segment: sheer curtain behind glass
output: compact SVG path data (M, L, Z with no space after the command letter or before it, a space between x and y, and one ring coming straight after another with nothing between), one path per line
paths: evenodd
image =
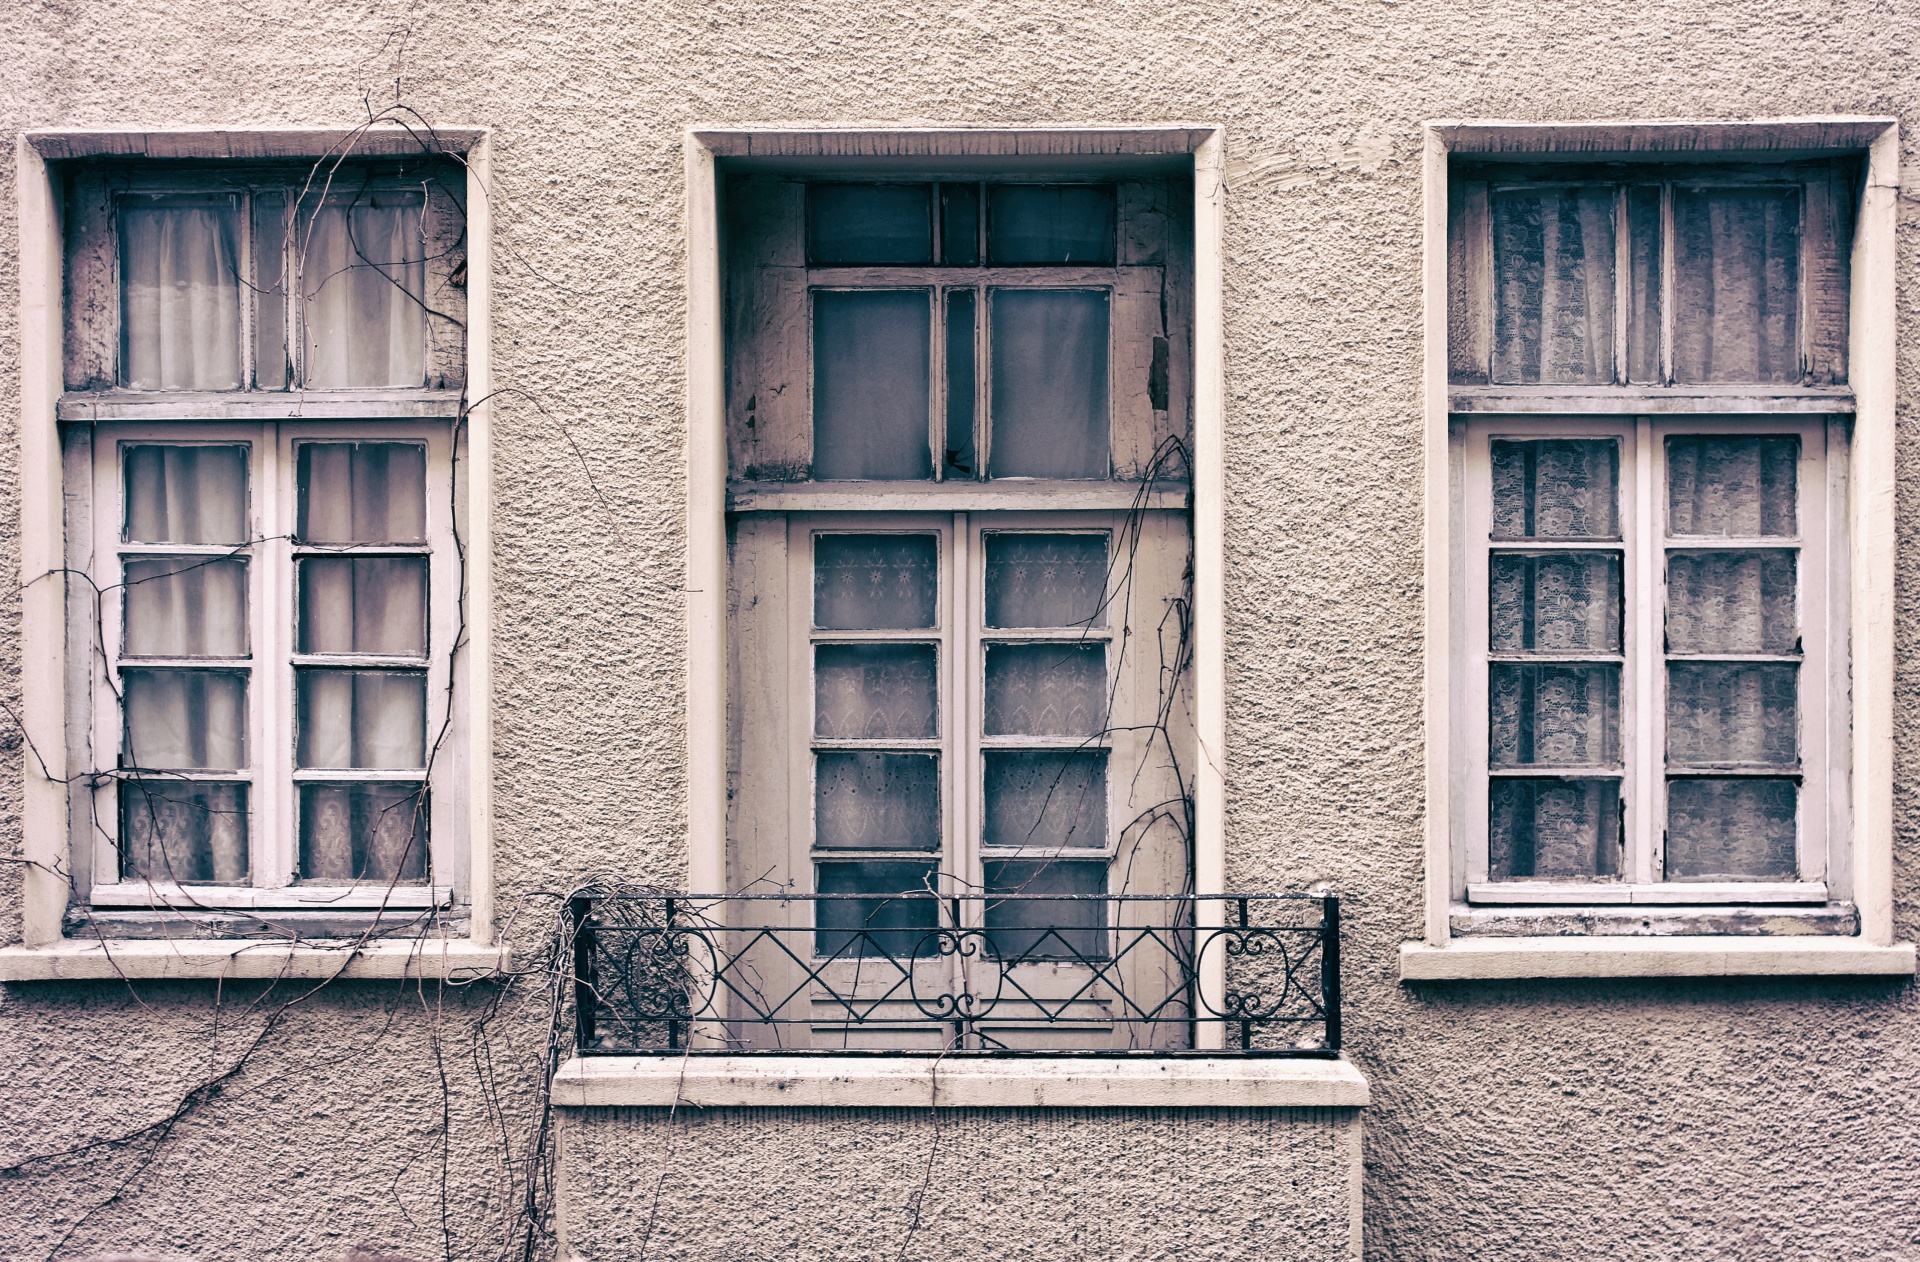
M241 386L241 291L239 273L242 209L239 195L193 198L151 195L125 198L119 206L123 384L137 390L232 390Z
M419 386L424 382L426 330L425 293L425 254L420 203L373 198L353 204L325 204L310 214L301 260L305 354L304 384L313 388Z

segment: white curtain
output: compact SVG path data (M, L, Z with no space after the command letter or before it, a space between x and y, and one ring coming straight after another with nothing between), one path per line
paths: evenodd
M232 390L241 386L239 251L241 213L238 196L220 203L200 206L123 204L119 216L121 235L121 293L124 383L133 389Z
M370 783L349 785L307 784L300 789L301 843L300 875L303 879L326 881L419 881L427 874L427 795L422 784Z
M311 213L301 253L305 355L304 384L313 388L420 386L425 378L425 253L420 205L364 203L322 206Z
M242 445L141 445L124 447L126 502L125 533L130 542L182 544L244 544L248 539L247 447Z
M425 542L425 448L415 443L306 443L299 448L299 536L302 542L324 544L417 544Z

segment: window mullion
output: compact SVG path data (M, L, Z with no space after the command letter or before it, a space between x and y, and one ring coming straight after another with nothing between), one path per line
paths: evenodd
M958 512L952 518L952 595L946 633L952 703L947 738L954 782L951 840L947 860L957 893L981 889L980 824L983 809L981 759L979 748L982 667L977 593L980 567L980 542L972 513ZM960 912L967 927L979 927L982 910L978 903L962 903Z
M1632 469L1633 505L1625 520L1632 635L1624 691L1631 715L1632 747L1628 764L1626 792L1628 804L1627 871L1632 882L1643 884L1660 880L1664 858L1664 573L1661 518L1655 493L1661 469L1650 417L1635 417Z
M254 441L260 453L260 502L255 530L260 569L255 597L255 648L254 691L260 699L254 710L258 720L251 753L255 795L254 884L264 889L287 886L295 870L292 811L293 675L290 664L293 609L291 558L294 492L291 462L283 458L283 445L290 442L275 424L264 425Z

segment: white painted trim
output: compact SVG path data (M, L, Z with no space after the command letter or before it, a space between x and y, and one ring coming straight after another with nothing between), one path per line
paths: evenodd
M1215 128L1194 152L1194 324L1193 349L1195 722L1198 751L1194 780L1196 833L1194 838L1195 894L1226 893L1225 799L1226 795L1226 706L1224 593L1225 378L1224 285L1225 177L1224 130ZM1202 1010L1223 1011L1226 988L1224 953L1202 960L1198 978ZM1196 924L1201 931L1224 924L1225 903L1213 901L1196 903ZM1199 1023L1195 1035L1196 1049L1223 1048L1226 1034L1223 1023Z
M688 400L686 434L688 479L686 582L687 640L687 855L689 887L698 890L725 889L727 800L726 693L726 526L725 361L716 152L690 129L685 138L686 152Z
M872 1057L706 1056L575 1057L561 1065L552 1083L552 1103L562 1107L670 1107L680 1103L702 1107L1138 1107L1362 1108L1369 1103L1369 1085L1357 1069L1344 1059L1027 1057Z
M1915 972L1914 945L1876 946L1854 938L1756 938L1686 936L1663 938L1620 937L1457 939L1442 947L1413 941L1401 944L1400 973L1401 981L1555 978L1859 975L1908 976Z
M349 129L333 127L195 127L156 129L36 129L23 133L22 142L47 161L91 157L127 157L221 161L281 158L316 158L337 154L350 142L355 156L416 156L426 140L438 141L439 151L454 154L469 153L486 145L490 132L487 128L402 126L394 123Z
M503 948L486 947L467 939L378 940L355 948L349 940L326 946L255 940L72 940L47 948L0 947L0 982L108 980L112 981L218 979L298 980L472 977L507 969L511 963Z
M1423 701L1425 729L1425 940L1436 947L1448 941L1453 866L1452 721L1453 668L1452 491L1448 375L1448 153L1440 134L1429 124L1423 135L1423 423L1424 645L1425 691Z
M248 421L349 419L356 420L435 418L454 419L460 415L461 391L390 390L201 392L197 391L143 392L117 390L65 392L56 406L60 421L204 422L219 420ZM469 262L469 320L471 324L474 286Z
M464 667L466 673L467 741L466 751L467 867L472 942L477 949L494 943L493 791L492 530L493 476L491 429L493 381L491 331L492 152L490 130L481 129L467 154L468 378L466 538L462 540L466 565L465 626L467 640Z

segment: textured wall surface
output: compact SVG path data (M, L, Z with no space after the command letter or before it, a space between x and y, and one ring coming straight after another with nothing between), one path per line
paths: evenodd
M683 1109L582 1109L567 1116L562 1137L567 1183L564 1219L567 1245L588 1259L810 1259L1041 1262L1070 1257L1132 1262L1150 1259L1344 1259L1351 1256L1348 1176L1360 1121L1356 1110L1092 1109Z
M1368 1254L1380 1261L1920 1257L1920 999L1909 984L1834 981L1400 985L1394 950L1421 931L1420 119L1440 116L1545 119L1882 113L1900 116L1908 153L1920 128L1920 13L1882 0L1808 4L1612 0L1571 8L1522 0L985 0L746 4L728 0L347 0L11 0L0 32L0 244L14 240L12 132L30 126L346 125L397 96L433 121L496 126L496 357L496 497L498 866L503 913L525 906L518 934L545 923L539 895L601 872L673 884L683 874L683 126L699 122L1219 122L1227 128L1228 881L1233 888L1293 887L1326 878L1347 892L1347 1029L1376 1101L1366 1116ZM487 1127L469 1029L410 994L342 987L294 1009L247 1066L152 1155L126 1145L0 1183L0 1255L41 1258L75 1215L94 1210L66 1248L164 1245L203 1259L321 1256L338 1241L468 1257L501 1208L485 1197L522 1133ZM0 1161L111 1136L171 1111L183 1090L236 1060L234 1033L211 1039L212 986L30 986L0 999ZM1920 597L1915 290L1920 228L1912 195L1902 201L1896 928L1920 933ZM17 599L0 599L0 701L18 698ZM16 346L17 259L0 247L0 347ZM10 569L19 469L0 457L0 564ZM17 451L18 376L0 353L0 453ZM1191 1191L1232 1186L1247 1154L1223 1145ZM0 834L18 846L18 773L0 780ZM17 864L0 864L0 932L17 925ZM222 1022L255 1019L229 987Z

